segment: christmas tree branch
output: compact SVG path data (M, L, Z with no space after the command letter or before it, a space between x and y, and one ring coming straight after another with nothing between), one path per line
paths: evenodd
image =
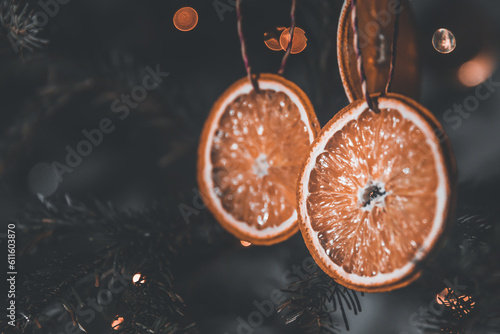
M55 259L28 274L21 284L18 308L17 330L28 333L36 333L41 327L53 331L68 318L71 326L86 330L93 327L85 313L90 309L88 297L97 294L98 298L96 309L107 319L113 319L118 312L123 320L115 329L125 333L196 333L196 327L187 315L186 306L181 298L176 292L174 274L176 264L189 250L194 235L212 235L210 230L200 234L199 229L211 229L207 224L192 225L176 219L170 210L159 206L139 212L132 213L116 210L113 206L95 202L88 204L74 201L67 196L64 203L55 203L42 199L43 206L26 212L16 222L20 240L24 246L20 256L39 258L50 254L51 245L56 242L68 249L65 255L52 255ZM105 302L99 303L99 298L104 299L117 298L112 310L106 310ZM124 286L119 293L112 293L116 285ZM102 291L111 296L104 297Z
M347 317L347 312L352 312L356 316L361 310L361 306L357 292L349 289L337 283L330 277L318 268L317 272L314 272L306 279L294 284L285 292L289 293L289 299L279 307L278 311L285 313L286 323L298 322L307 332L316 333L335 333L339 332L340 328L333 318L333 314L339 311L342 317L345 326L348 331L350 329Z

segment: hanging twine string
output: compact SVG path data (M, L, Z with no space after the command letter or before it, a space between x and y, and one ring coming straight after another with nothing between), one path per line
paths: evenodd
M354 35L353 38L353 43L354 49L356 53L356 58L358 71L360 78L361 83L362 93L366 101L369 108L370 109L376 112L379 110L375 110L373 101L369 94L367 87L367 82L366 75L364 71L362 55L359 45L358 21L356 9L356 0L351 0L351 18L353 31Z
M252 74L252 70L250 65L246 46L246 42L244 36L242 28L242 21L241 0L236 0L237 23L237 27L241 48L242 57L247 74L248 78L251 82L253 86L255 91L259 91L258 81L256 77ZM291 20L291 24L289 32L290 36L290 40L287 47L286 51L282 59L281 65L278 74L282 75L284 72L288 58L291 53L293 39L296 22L295 16L296 10L296 0L292 0L292 4L290 14Z
M385 90L385 94L389 93L391 87L394 74L395 65L397 49L397 41L399 33L399 18L401 10L401 0L397 0L396 9L394 28L393 36L393 40L391 48L391 59L388 80Z
M280 68L278 72L279 75L283 75L287 61L292 49L293 40L294 32L296 24L295 14L296 10L296 0L292 0L291 13L290 11L291 20L291 24L289 32L290 36L290 40L288 44L287 48L282 60Z
M246 44L242 29L242 21L241 4L241 0L236 0L237 23L237 28L241 47L241 51L244 64L247 74L248 78L252 84L255 91L259 91L258 81L257 81L256 77L252 75L252 71L249 62L246 46Z
M362 92L369 108L378 114L380 111L369 94L367 87L367 79L364 71L361 50L359 46L359 29L356 8L357 0L351 0L351 16L353 31L354 32L353 43L356 54L357 66L360 77ZM395 21L393 36L393 40L391 48L391 58L388 79L385 89L385 94L387 94L391 88L394 72L396 56L397 39L399 34L399 17L401 5L401 1L399 0L397 2Z

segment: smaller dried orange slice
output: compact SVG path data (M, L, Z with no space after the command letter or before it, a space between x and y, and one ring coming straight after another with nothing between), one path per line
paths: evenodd
M282 51L283 49L280 44L279 40L282 32L287 28L284 27L277 27L264 33L264 42L265 44L270 50L275 51Z
M307 44L307 38L304 30L298 27L294 27L294 34L290 54L297 54L301 52L306 48ZM286 51L290 42L290 28L286 28L288 29L283 30L280 36L279 41L282 49Z
M198 22L198 13L194 8L190 7L183 7L178 10L174 15L173 20L174 26L179 30L185 32L190 31L195 28Z
M202 196L207 206L225 229L240 239L255 244L267 245L276 243L286 239L298 231L296 205L296 188L299 171L308 148L319 131L319 126L312 105L304 92L296 85L280 76L272 74L261 74L258 79L259 91L254 90L252 84L248 78L241 79L228 88L213 106L201 136L198 157L198 182Z
M298 191L299 225L307 247L320 267L338 282L355 290L371 292L387 291L407 285L420 275L418 263L425 259L435 249L439 239L443 236L454 201L455 170L453 157L444 130L430 112L416 102L400 95L392 93L378 99L379 114L371 111L364 100L357 100L339 112L322 130L310 148L308 156L299 176Z

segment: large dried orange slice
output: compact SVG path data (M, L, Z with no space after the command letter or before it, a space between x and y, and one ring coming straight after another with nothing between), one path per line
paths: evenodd
M241 79L228 88L213 106L202 133L198 159L198 182L205 203L224 228L240 239L257 244L273 244L286 239L298 231L296 207L296 184L301 165L310 145L319 131L319 126L312 105L304 92L296 85L278 75L262 73L258 79L259 93L254 90L250 81L246 78Z
M420 61L418 43L418 34L416 20L412 11L410 2L406 0L401 0L401 7L397 9L395 0L357 0L357 8L359 44L363 61L363 66L367 81L367 88L370 93L383 93L388 80L396 14L400 11L399 28L399 34L397 46L397 55L394 68L394 75L392 85L394 92L416 99L420 90ZM363 97L357 65L356 54L353 44L353 33L351 17L351 0L346 0L343 7L339 21L337 39L337 55L340 73L344 88L349 101L354 101Z
M372 292L390 290L407 285L419 276L420 263L435 248L447 225L447 218L454 201L455 170L453 157L444 130L429 111L411 99L392 93L378 99L379 114L371 111L364 100L355 101L337 114L322 130L312 145L299 177L298 196L299 225L307 246L320 267L340 283L355 290Z

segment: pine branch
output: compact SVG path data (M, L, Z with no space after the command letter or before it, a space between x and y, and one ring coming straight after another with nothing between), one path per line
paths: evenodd
M500 333L500 311L497 306L500 301L500 265L498 261L500 254L499 236L500 212L485 213L475 209L467 208L465 213L457 219L448 241L433 265L425 270L440 273L439 278L430 281L444 282L442 277L450 278L455 277L461 288L459 291L454 291L443 284L439 287L441 294L436 297L443 306L443 312L438 314L426 313L422 323L426 325L428 333L440 332L447 333L483 332ZM423 286L424 289L433 287Z
M32 256L43 258L49 254L56 259L39 263L41 268L26 276L19 289L17 329L26 333L35 333L42 328L46 331L56 330L70 320L74 326L84 330L90 329L93 323L83 316L81 311L88 307L87 297L98 295L98 288L116 285L120 281L124 288L116 297L116 302L102 309L103 317L107 319L114 318L117 307L124 320L116 329L124 333L196 333L196 326L187 315L186 306L176 290L174 273L180 260L190 254L192 241L199 246L211 247L206 236L214 236L211 230L214 222L190 224L178 219L166 205L131 213L116 210L112 205L105 205L99 202L86 203L74 201L67 196L64 204L51 202L42 198L42 206L25 212L16 223L20 245L24 245L20 255L25 258ZM65 255L52 254L51 250L56 242L66 250ZM135 274L141 274L137 280Z
M48 40L38 37L38 35L42 29L38 26L36 18L33 16L33 12L29 8L29 4L25 4L24 6L19 6L15 0L2 0L0 3L0 23L4 37L8 40L16 53L26 49L30 51L41 48L48 43Z
M357 293L337 283L330 277L319 269L313 273L306 279L294 284L286 291L290 294L290 299L280 306L278 312L285 312L286 323L291 323L297 321L307 332L314 333L338 333L340 329L339 325L335 321L333 316L335 312L340 312L346 329L349 330L349 324L347 318L347 312L353 312L356 316L361 310L361 305Z
M156 271L151 272L147 272L141 277L139 285L128 290L124 302L127 311L120 315L125 319L116 329L120 333L196 333L197 331L195 324L189 321L186 314L184 313L185 305L181 297L172 291L172 279L171 275Z

